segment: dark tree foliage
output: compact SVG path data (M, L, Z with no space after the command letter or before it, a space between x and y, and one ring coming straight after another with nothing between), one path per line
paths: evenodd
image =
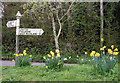
M7 28L6 25L7 21L14 20L16 19L16 14L18 10L23 14L23 18L22 16L21 21L20 27L23 28L41 28L45 31L44 32L42 36L19 36L20 48L20 52L22 52L26 48L28 52L29 50L29 54L33 54L34 60L40 61L42 56L48 54L49 52L50 51L55 49L53 31L52 32L52 27L51 20L48 13L45 13L49 10L46 8L39 8L37 5L32 11L33 8L31 8L33 3L27 5L27 9L25 8L24 7L26 3L17 3L13 2L15 3L3 3L4 5L4 15L2 19L2 45L3 57L9 57L7 56L14 58L13 55L15 52L15 46L16 38L15 40L16 32L16 28ZM96 2L92 3L84 2L86 3L74 3L70 11L65 17L62 21L65 21L63 25L61 26L63 27L59 38L59 45L62 56L62 57L67 56L71 56L76 57L76 55L80 55L87 51L88 53L92 50L99 50L100 44L100 3ZM117 47L120 48L120 43L119 45L120 39L120 15L119 11L120 7L120 3L111 3L106 2L105 4L104 2L104 33L103 31L104 39L104 44L108 47L113 44ZM70 5L70 3L62 3L62 9L60 15L62 16L63 14ZM57 22L56 18L55 20L57 29L59 28ZM25 12L29 12L30 13L25 13Z

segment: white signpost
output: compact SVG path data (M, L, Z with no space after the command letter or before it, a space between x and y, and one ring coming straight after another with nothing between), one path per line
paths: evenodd
M19 28L19 35L41 35L45 32L41 29L37 29L25 28Z
M14 21L8 21L6 25L8 26L6 27L16 27L16 24L17 20L12 20Z
M9 21L8 21L6 25L8 26L6 27L16 27L16 54L20 53L19 52L19 42L18 35L41 35L45 32L41 29L37 29L25 28L19 28L20 24L20 17L22 16L19 11L18 11L16 15L17 20ZM17 60L17 57L16 58Z

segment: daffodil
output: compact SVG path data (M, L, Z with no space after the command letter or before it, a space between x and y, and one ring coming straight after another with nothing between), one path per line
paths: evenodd
M57 54L58 57L60 57L60 54Z
M44 67L47 69L48 69L48 66Z
M100 48L100 50L104 50L104 48Z
M51 57L50 53L49 55L48 53L48 57Z
M90 56L93 57L94 57L94 53L90 53Z
M14 54L15 56L19 56L19 54Z
M23 56L23 54L19 54L19 56Z
M32 57L32 55L29 56Z
M114 45L111 45L111 48L114 49Z
M97 52L93 51L91 52L94 54Z
M67 58L64 58L64 60L67 60Z
M16 60L11 60L14 62Z
M24 50L23 53L24 55L26 52L26 50Z
M104 40L102 37L101 39L102 43Z
M118 55L120 53L118 52L113 52L113 55Z
M54 57L54 54L52 54L52 57Z
M105 52L102 53L105 54Z
M57 64L60 65L60 63Z
M87 52L84 53L87 54Z
M95 57L99 57L100 55L101 54L97 53L96 52Z
M106 48L106 46L102 47L105 48Z
M71 57L70 55L69 60Z
M108 53L111 54L112 54L112 50L110 49L108 49Z
M46 59L45 55L43 58L44 59Z
M24 53L25 57L27 54L28 53Z
M117 47L114 51L118 51Z
M59 51L60 50L56 49L56 53L59 53Z

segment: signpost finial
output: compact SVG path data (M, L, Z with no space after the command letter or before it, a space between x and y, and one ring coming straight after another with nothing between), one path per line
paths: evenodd
M17 17L21 17L22 16L19 11L18 11L16 15Z

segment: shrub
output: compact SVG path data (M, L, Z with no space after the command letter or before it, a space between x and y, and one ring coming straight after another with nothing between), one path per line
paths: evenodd
M50 54L48 54L48 55L43 57L44 60L45 58L45 68L48 69L62 69L64 61L64 60L65 59L61 58L59 50L57 49L55 53L51 51L50 50Z
M17 60L15 61L15 65L18 66L26 66L30 65L30 63L32 60L32 55L28 55L26 52L26 49L25 51L24 49L23 54L13 54L17 56ZM13 59L13 61L14 61L14 60Z
M94 57L93 58L92 63L96 72L99 73L104 74L106 72L110 72L115 66L117 62L117 59L116 58L119 52L116 51L118 51L117 47L116 49L113 48L113 44L112 47L111 45L112 49L108 49L108 51L106 54L105 51L106 46L105 46L101 48L100 49L101 53L100 54L94 51L91 52L90 56Z

